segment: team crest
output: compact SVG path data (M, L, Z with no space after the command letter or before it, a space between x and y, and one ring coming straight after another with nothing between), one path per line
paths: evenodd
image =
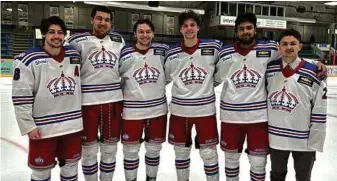
M124 133L122 137L124 141L125 140L128 140L129 139L129 135L125 133Z
M237 88L250 87L255 88L261 79L261 75L256 71L252 69L248 69L245 63L243 67L243 68L236 71L232 74L231 78L232 82L235 86Z
M38 158L34 158L36 159L34 160L36 164L42 165L44 163L44 159L40 157L36 157Z
M142 67L138 69L134 72L133 76L135 79L139 84L140 85L148 83L156 83L160 75L160 71L156 68L152 66L150 66L145 62L143 67Z
M183 69L183 70L179 75L180 78L185 85L196 84L203 84L204 80L205 80L208 73L207 74L206 70L201 67L198 67L193 64L193 62L192 61L188 68Z
M75 90L76 81L71 77L67 76L62 72L60 76L61 77L56 78L52 80L48 83L47 87L49 90L53 95L55 97L69 95L73 95Z
M270 105L272 106L272 109L276 109L288 112L292 112L295 107L299 104L299 102L295 95L291 94L292 93L287 92L285 87L283 87L281 91L276 91L271 93L269 97L268 97L270 101Z
M175 136L171 133L170 132L169 137L172 141L173 140L175 139Z
M94 52L89 55L89 60L95 69L100 68L114 68L115 65L117 61L117 57L113 52L106 50L102 45L102 49Z

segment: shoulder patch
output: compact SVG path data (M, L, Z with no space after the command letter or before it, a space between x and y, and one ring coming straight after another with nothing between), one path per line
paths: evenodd
M115 35L111 34L109 35L111 40L117 42L122 43L122 37L118 35Z
M78 57L70 57L70 64L80 64L80 58Z
M309 78L302 76L299 77L297 82L308 86L311 87L313 86L313 80Z
M201 51L201 55L212 55L213 57L214 53L214 49L202 49Z
M165 56L165 51L163 49L159 49L157 48L156 50L156 48L152 51L154 51L154 55L158 55Z
M256 53L256 57L260 57L258 58L265 57L271 57L271 51L269 50L257 50Z

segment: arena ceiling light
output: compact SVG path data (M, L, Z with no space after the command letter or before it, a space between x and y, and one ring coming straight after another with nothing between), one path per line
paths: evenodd
M151 7L147 5L139 4L126 3L118 2L104 2L90 1L86 1L83 3L88 4L97 5L110 6L114 7L130 9L145 10L156 11L163 12L167 12L180 13L185 11L189 8L183 8L167 7L161 6L155 7ZM202 14L201 15L205 14L205 11L201 9L189 9L192 10L198 14Z
M333 2L328 2L324 3L324 5L333 6L337 6L337 1L331 1Z

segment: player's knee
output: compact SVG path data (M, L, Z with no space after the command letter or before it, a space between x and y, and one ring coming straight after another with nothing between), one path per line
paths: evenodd
M189 157L190 155L191 148L190 147L174 146L175 156L176 154L176 159L182 159L180 158L184 159Z
M160 143L151 143L145 142L145 148L148 154L149 153L159 153L162 148L162 144Z
M46 180L50 178L51 174L51 168L46 168L44 169L32 169L32 179Z
M98 152L98 145L96 141L95 143L86 145L82 145L82 156L83 158L92 157L96 157L96 156Z
M100 143L100 151L102 155L106 154L110 155L116 153L117 151L117 143Z
M140 148L140 144L123 144L123 152L125 157L129 158L133 158L138 157L138 153Z
M238 162L240 158L241 154L240 152L225 152L225 160L229 162Z
M216 159L218 158L218 154L217 151L216 146L211 146L213 147L209 147L201 148L200 151L200 155L203 160Z
M61 175L66 176L72 176L77 175L78 165L78 161L66 161L63 163L66 163L62 166L60 166L61 168Z
M267 156L265 155L248 155L249 161L252 168L259 168L264 169L266 165L267 161Z

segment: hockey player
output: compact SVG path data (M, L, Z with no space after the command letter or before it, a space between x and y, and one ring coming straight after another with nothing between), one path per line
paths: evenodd
M135 24L133 28L134 34L138 43L126 46L122 49L119 66L120 74L122 81L122 87L124 98L122 133L122 138L124 157L124 165L126 181L135 181L137 177L137 173L139 162L139 157L138 155L141 143L145 141L145 148L146 150L145 157L147 181L155 181L157 175L160 158L160 152L162 145L166 138L167 106L165 91L165 78L163 66L164 57L166 52L169 47L162 44L156 44L151 42L154 35L154 26L150 20L146 19L140 19ZM143 129L145 134L144 140L142 138Z
M322 152L326 133L326 125L327 93L326 80L321 80L316 76L319 71L317 66L302 58L298 57L298 53L302 47L300 33L295 30L291 29L283 32L280 36L280 44L279 49L281 53L282 57L276 61L269 62L266 75L267 79L268 101L268 121L269 125L268 129L269 135L271 166L272 168L270 177L271 181L285 181L287 172L288 158L291 151L294 161L294 166L296 173L296 180L301 181L310 181L311 173L315 159L316 150Z
M276 42L261 42L256 40L256 26L257 20L255 15L251 13L244 13L237 17L235 23L235 30L238 41L232 45L225 45L219 53L219 60L217 63L215 77L216 84L224 83L221 95L220 115L221 125L221 148L225 153L225 172L227 181L239 181L239 161L243 148L246 135L247 135L247 150L249 161L251 166L250 171L251 180L255 180L260 181L265 180L265 168L267 157L269 151L267 127L267 101L265 87L265 77L266 66L269 61L274 60L279 56Z
M63 181L77 180L78 170L78 162L81 157L81 138L80 132L83 128L81 109L80 55L73 49L68 46L62 47L66 30L63 20L58 17L53 16L41 21L40 29L44 39L42 46L28 50L15 57L14 64L12 98L14 106L16 118L22 135L28 135L29 139L29 144L28 165L32 170L31 181L40 181L51 180L51 170L55 165L55 158L58 159L61 170L60 176Z
M85 179L88 181L93 181L97 180L97 169L98 171L97 155L99 147L101 155L100 164L100 181L111 181L114 173L116 161L117 143L120 139L120 129L122 106L122 99L123 99L118 68L118 60L120 55L120 51L124 45L124 41L120 34L110 32L111 24L111 11L106 7L102 6L98 6L93 9L91 14L93 29L92 33L88 33L76 34L69 38L69 44L75 48L81 53L82 61L81 75L82 87L82 107L84 127L82 141L82 167ZM100 134L98 138L98 129Z
M215 67L215 63L221 44L218 40L210 40L198 39L197 34L199 30L200 22L197 14L192 11L180 13L179 18L180 32L184 35L184 40L175 47L169 50L165 59L165 73L167 82L173 82L172 91L172 100L170 104L170 111L171 113L169 127L169 143L174 144L175 155L175 159L178 181L185 181L189 179L190 154L192 142L191 133L192 126L195 125L197 135L195 139L195 143L200 149L200 155L203 160L206 177L208 181L215 181L219 180L218 167L218 156L216 146L218 143L218 136L215 105L215 96L213 82L213 75Z
M247 147L246 151L250 164L250 179L260 181L265 180L265 167L269 151L267 125L267 94L265 88L265 74L268 62L275 60L280 57L277 43L273 41L256 41L256 29L257 17L252 13L245 13L238 16L235 22L235 29L238 41L231 45L225 45L220 51L215 73L215 83L218 85L223 82L223 87L221 95L220 115L221 125L221 148L225 153L225 172L227 181L239 181L239 162L246 136L247 136ZM321 68L324 68L321 63Z

